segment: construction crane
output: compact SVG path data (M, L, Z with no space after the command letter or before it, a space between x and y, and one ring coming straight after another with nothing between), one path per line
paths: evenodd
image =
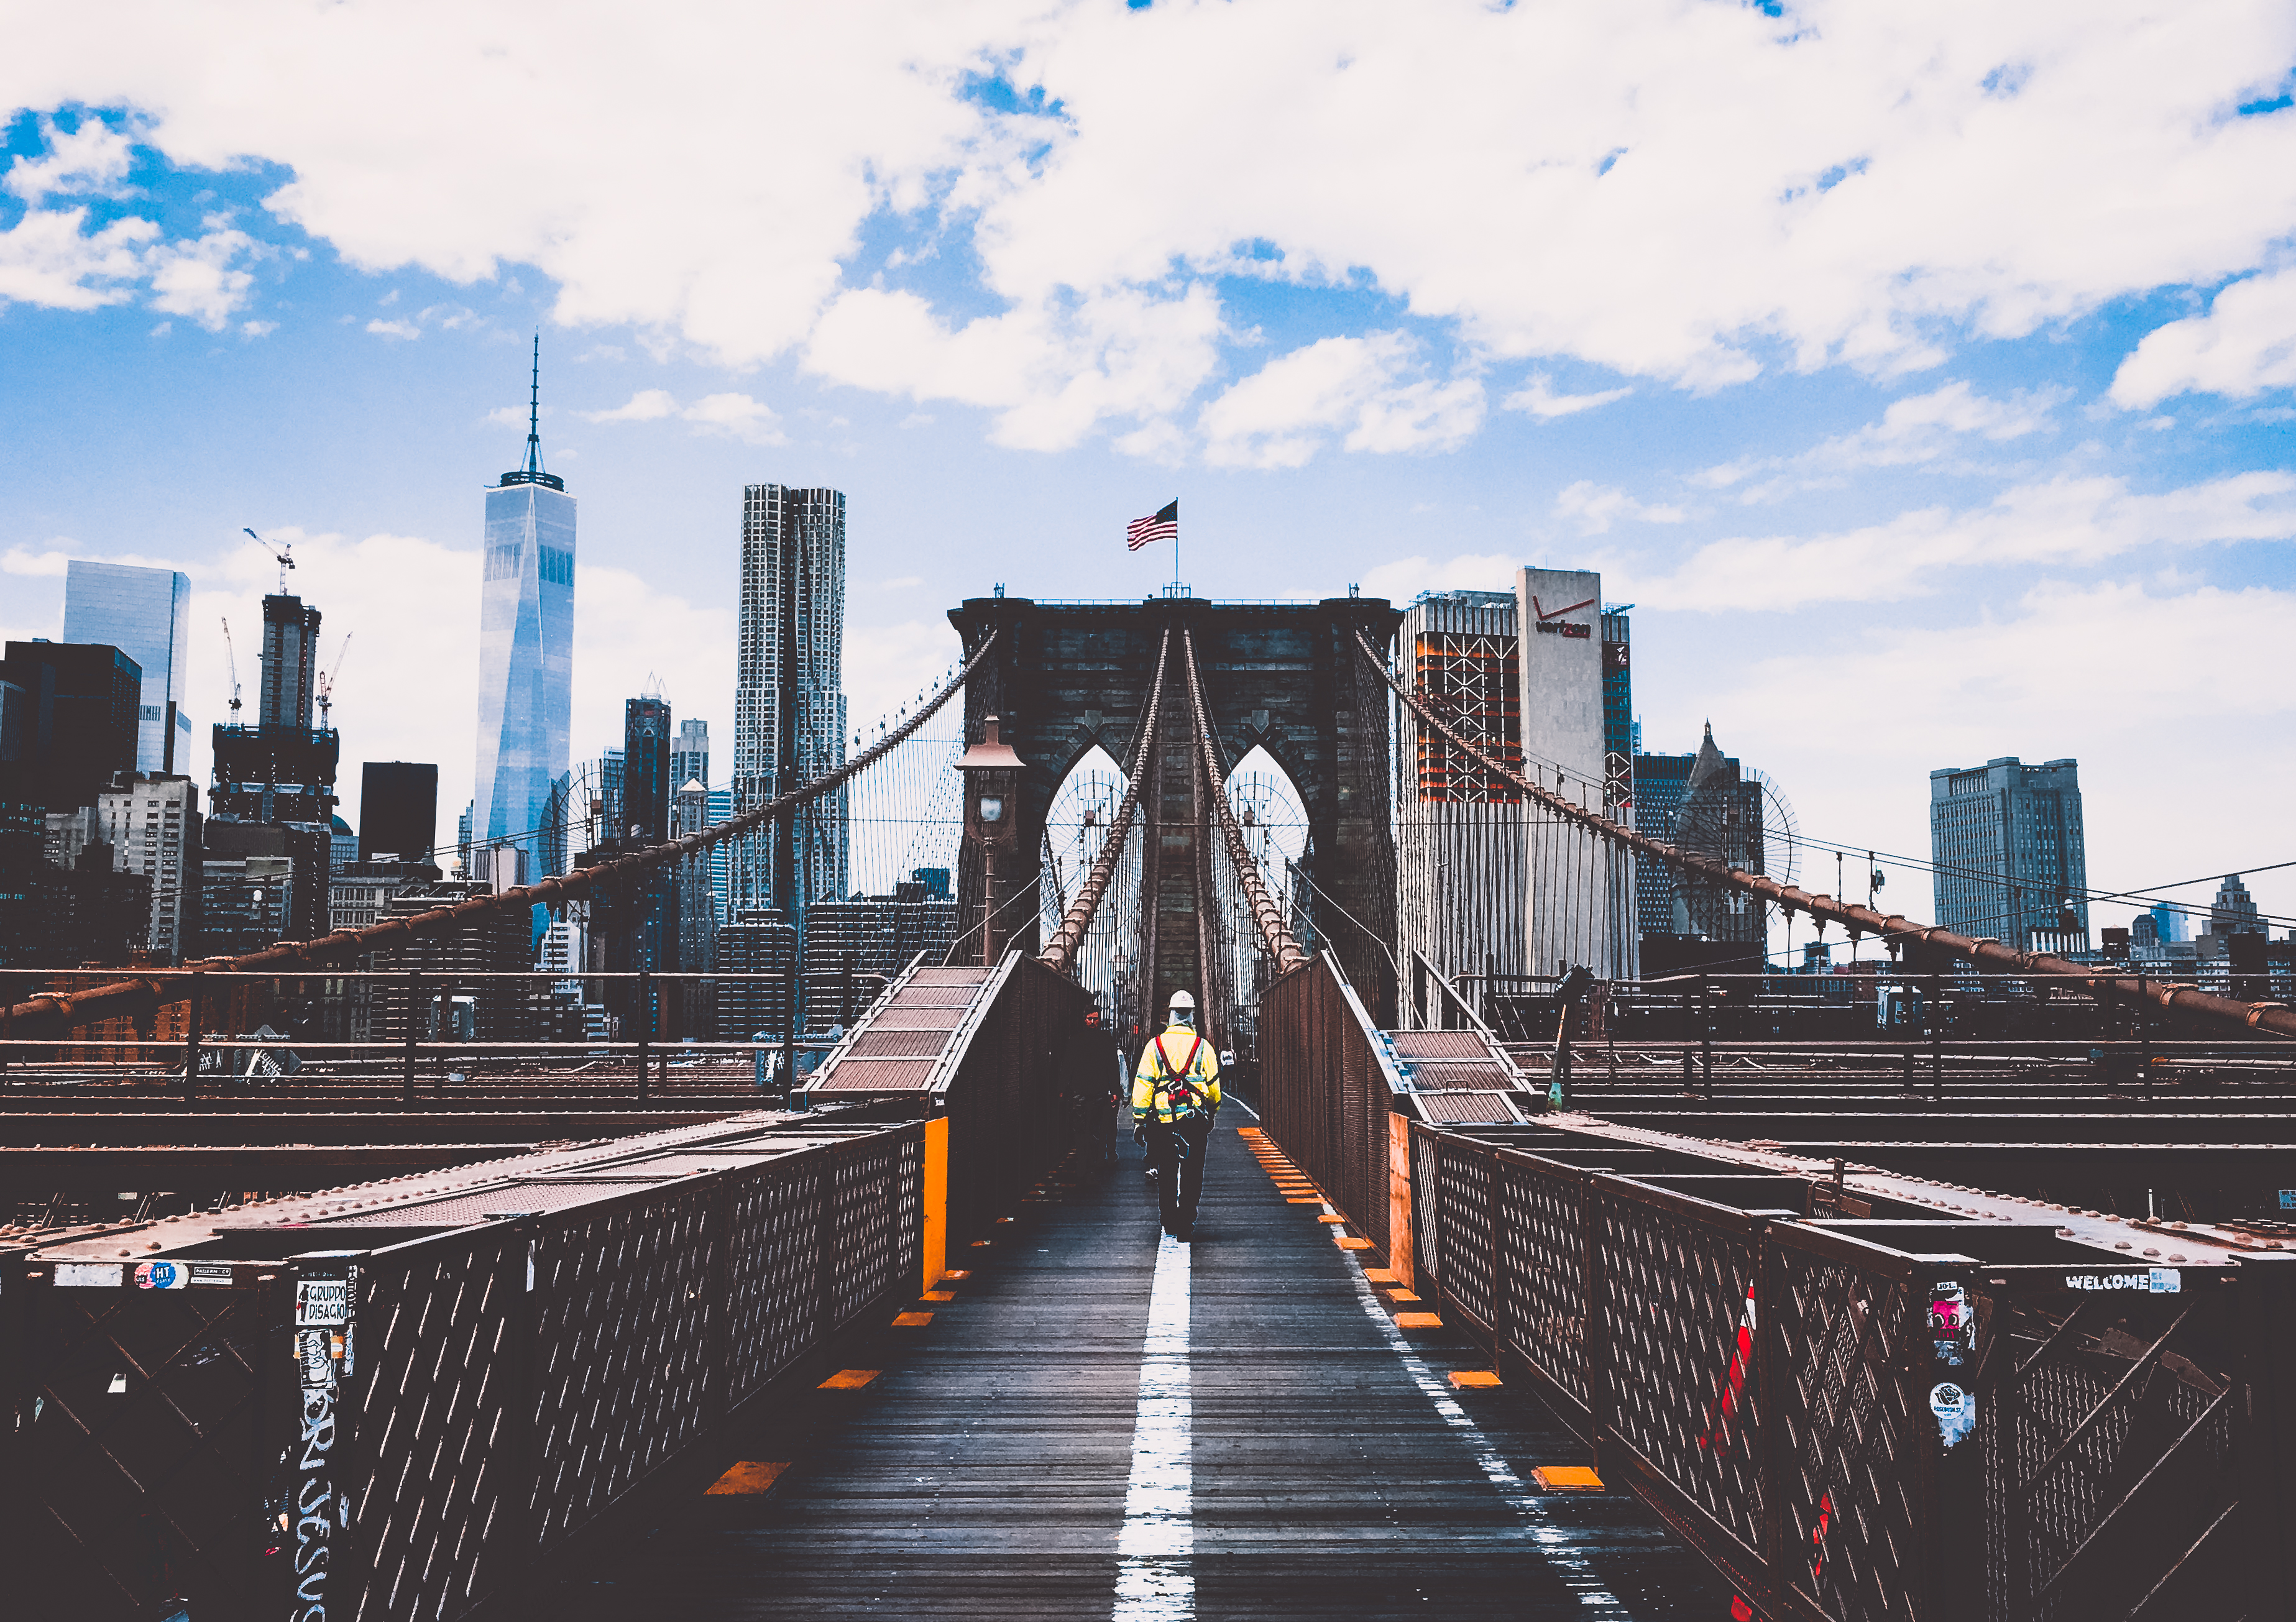
M288 572L296 568L291 556L291 542L282 543L282 549L273 554L280 569L279 595L286 594ZM270 545L250 527L243 527L243 532L264 545Z
M355 633L347 633L340 647L332 671L323 669L318 672L316 680L321 730L330 730L332 686L347 657L348 645Z
M242 707L241 686L236 674L235 659L227 618L224 618L222 624L226 648L227 667L231 683L231 697L229 700L232 725L238 726Z

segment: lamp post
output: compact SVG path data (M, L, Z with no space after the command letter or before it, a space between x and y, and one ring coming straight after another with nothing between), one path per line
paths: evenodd
M998 876L1001 858L1018 855L1019 781L1023 764L1017 753L1000 741L1000 717L991 714L984 718L984 737L956 762L965 784L965 833L982 850L982 964L995 964L1003 944L998 922Z

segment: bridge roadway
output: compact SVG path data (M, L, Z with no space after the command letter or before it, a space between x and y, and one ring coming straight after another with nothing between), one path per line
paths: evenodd
M864 1386L808 1391L709 1443L512 1607L557 1622L631 1622L666 1616L1103 1618L1126 1622L1204 1618L1726 1618L1730 1593L1629 1492L1547 1492L1534 1469L1587 1463L1586 1452L1534 1403L1505 1390L1453 1388L1450 1373L1478 1368L1476 1352L1439 1329L1396 1325L1413 1307L1365 1279L1376 1254L1341 1249L1324 1204L1291 1202L1258 1160L1249 1110L1230 1107L1214 1140L1194 1245L1163 1241L1129 1142L1111 1175L1046 1186L988 1242L951 1259L965 1274L915 1307L931 1323L871 1331L835 1360L876 1375Z

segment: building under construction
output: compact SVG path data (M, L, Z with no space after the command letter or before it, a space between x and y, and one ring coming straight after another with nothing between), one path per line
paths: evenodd
M1398 957L1407 965L1415 952L1445 976L1525 973L1527 823L1520 795L1474 764L1471 758L1399 704L1395 707ZM1515 596L1513 593L1457 592L1424 596L1407 610L1398 634L1402 673L1461 736L1516 770L1522 766L1521 685Z

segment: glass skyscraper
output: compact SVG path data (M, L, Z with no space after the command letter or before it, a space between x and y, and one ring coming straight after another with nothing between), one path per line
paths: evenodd
M571 636L576 547L576 504L560 478L544 471L538 439L538 338L526 462L486 492L486 538L480 611L480 657L473 832L480 843L509 842L529 851L529 873L537 878L557 871L563 858L540 833L551 819L553 786L568 769L570 745Z
M1956 932L1998 939L2016 950L2076 951L2087 949L2089 930L2082 806L2076 760L2068 758L2028 766L2013 757L1991 758L1983 767L1939 769L1931 773L1934 906L1939 924Z
M145 774L188 773L193 724L182 708L187 688L189 588L187 575L167 569L71 560L67 569L62 640L69 643L103 643L120 649L142 668L142 682L135 770Z

